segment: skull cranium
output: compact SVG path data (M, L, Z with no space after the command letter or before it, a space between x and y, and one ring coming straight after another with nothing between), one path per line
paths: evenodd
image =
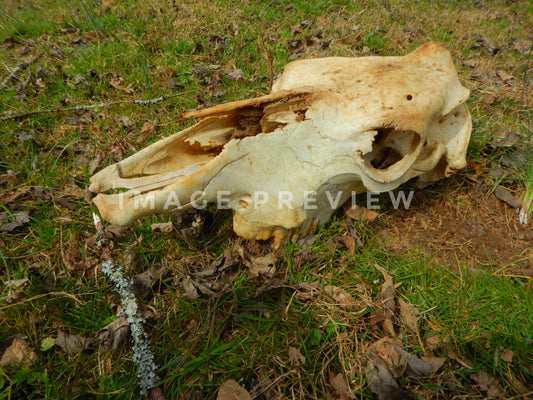
M273 237L277 240L310 232L328 221L335 208L343 203L353 193L390 191L415 176L423 183L436 181L465 166L465 155L471 131L471 118L465 104L470 92L460 84L449 52L439 43L428 43L408 55L399 57L329 58L296 61L289 64L268 95L185 113L184 118L202 118L197 124L151 145L121 162L107 167L91 178L90 191L100 194L93 199L103 217L114 224L127 225L143 215L189 209L199 204L220 200L222 192L234 214L234 231L244 238L263 239ZM130 190L117 194L101 193L118 187ZM317 193L310 208L306 196L311 192Z

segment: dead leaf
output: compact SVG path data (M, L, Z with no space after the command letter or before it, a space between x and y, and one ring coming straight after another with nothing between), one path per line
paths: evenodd
M382 329L391 336L396 336L393 324L394 314L396 306L395 299L395 289L393 279L384 268L376 264L373 266L380 271L384 275L385 281L381 287L378 307L379 307L378 311L371 315L370 319L372 327L376 330L381 325Z
M507 363L512 363L514 355L514 353L513 351L508 349L503 353L500 356L503 361Z
M56 339L55 340L55 345L59 346L65 353L70 354L76 354L82 351L90 346L92 340L76 335L64 334L61 330L58 330Z
M416 396L408 390L399 386L395 379L391 367L379 355L372 353L366 367L366 377L370 390L377 395L378 400L416 400Z
M151 227L152 231L158 233L158 232L165 233L171 233L173 230L174 226L171 220L170 222L162 223L157 223L151 224Z
M8 366L17 366L24 365L28 366L37 360L37 355L25 340L18 338L14 338L11 344L5 351L2 356L0 360L0 367L4 368Z
M153 267L133 277L133 284L136 294L141 298L145 299L149 297L154 291L160 290L163 281L170 271L168 267L164 265L154 265Z
M514 77L512 74L511 74L503 70L497 70L497 74L500 78L503 81L507 83L509 81L515 78Z
M134 123L129 117L125 116L121 116L117 118L114 121L126 128L129 128L133 126L134 124Z
M477 67L479 64L479 60L474 59L471 59L463 61L463 65L468 67L473 68Z
M283 287L287 287L287 279L285 278L281 279L276 278L269 280L268 280L261 286L255 290L254 298L256 298L267 292ZM299 298L297 294L296 296L298 298Z
M129 227L125 226L110 225L105 227L104 232L105 230L105 237L108 239L117 238L122 236L128 231Z
M240 69L234 69L226 74L226 78L231 81L246 80L244 72Z
M139 138L138 136L137 141L141 142L145 140L150 137L157 127L156 125L150 122L145 122L142 127L140 133Z
M488 398L498 398L501 396L502 392L501 388L500 388L495 379L484 372L478 372L469 376L477 385L479 389L483 392L485 392Z
M379 213L368 209L364 207L360 207L357 205L353 205L348 201L343 208L347 215L351 218L355 220L361 219L364 222L372 222L375 218L379 216Z
M197 299L200 297L198 292L192 280L189 276L187 276L182 279L181 283L185 291L186 297L192 299Z
M294 365L304 365L306 361L305 355L304 357L299 350L294 347L290 346L289 347L288 351L289 361Z
M395 366L403 369L407 371L408 375L412 375L420 377L428 377L432 375L433 369L430 365L416 356L408 352L395 343L394 348L400 356L399 360Z
M7 296L0 297L0 301L4 302L9 303L15 300L20 296L23 291L30 283L29 278L22 278L24 279L11 280L7 280L3 282L6 287L7 291Z
M205 278L213 276L219 274L228 269L232 267L240 265L240 262L238 258L234 257L233 252L229 249L224 250L224 255L211 264L206 268L201 271L194 274L194 276L201 278Z
M311 234L303 237L299 238L297 242L300 247L302 250L306 250L312 247L312 246L316 241L319 235L315 234Z
M494 189L494 194L499 200L504 202L510 206L514 208L521 208L522 206L522 202L514 196L506 189L501 186L497 186L495 190Z
M252 398L248 391L247 391L242 387L234 380L230 379L223 383L218 392L217 400L252 400Z
M128 94L133 94L134 90L133 89L133 83L126 86L122 77L114 77L110 79L110 85L115 88L124 92Z
M20 227L21 227L30 222L30 218L28 212L19 212L11 214L3 211L0 215L0 231L9 233Z
M349 236L339 236L337 239L345 245L350 255L354 255L357 246L355 237Z
M115 350L122 346L128 339L130 330L129 325L125 316L117 318L107 325L98 333L98 337L100 341L99 350L105 352L111 350Z
M435 349L440 346L441 339L439 334L436 334L426 339L426 347L430 349Z
M400 313L400 319L407 328L414 332L418 332L418 324L419 310L413 305L404 301L403 299L399 298L398 301Z
M434 374L443 366L447 359L448 358L442 357L427 356L423 356L419 358L421 358L424 362L431 366L433 374Z
M345 290L335 286L328 285L324 287L324 292L334 300L336 304L340 305L340 306L348 308L349 307L354 306L355 302L353 297Z
M336 375L330 372L329 377L329 382L335 391L338 396L338 400L347 400L356 398L354 394L351 391L342 374L340 373Z
M276 271L276 264L277 258L271 253L263 257L252 258L251 262L251 266L250 266L248 271L250 276L263 276L271 279L274 275Z

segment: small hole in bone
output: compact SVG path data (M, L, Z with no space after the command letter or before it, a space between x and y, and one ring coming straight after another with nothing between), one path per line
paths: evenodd
M409 93L406 97L407 100L409 101L413 99L413 96L410 94Z

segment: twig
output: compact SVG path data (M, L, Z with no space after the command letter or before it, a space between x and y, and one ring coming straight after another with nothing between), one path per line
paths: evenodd
M188 91L180 93L166 96L162 96L154 99L142 100L124 100L105 103L96 104L92 105L81 105L68 108L61 108L41 110L32 111L24 113L0 117L0 121L4 121L9 120L26 118L26 117L39 114L54 113L60 113L72 111L84 110L88 110L107 107L119 104L133 104L142 105L155 104L165 100L184 95L189 94L195 91Z
M125 274L124 266L113 262L110 248L105 237L105 233L103 225L99 217L95 214L92 215L97 232L96 243L103 251L102 271L113 284L120 297L123 309L122 313L126 315L130 327L133 355L132 360L137 366L137 379L143 395L149 392L152 399L165 400L161 387L154 387L160 380L156 373L157 367L154 361L154 356L149 346L148 338L143 328L144 320L136 300L133 287L133 279Z
M37 299L48 296L61 296L68 297L72 299L79 304L83 304L84 303L75 296L75 295L65 292L60 291L62 292L50 292L34 296L33 297L24 299L18 302L1 307L0 306L0 310L2 310L15 306L19 305L23 303L30 302ZM83 295L92 294L94 293L83 293Z
M42 52L39 52L36 56L29 61L28 62L24 62L15 67L7 77L3 79L1 84L0 85L0 91L3 91L9 82L14 78L15 78L17 73L24 70L29 66L38 61L43 54Z

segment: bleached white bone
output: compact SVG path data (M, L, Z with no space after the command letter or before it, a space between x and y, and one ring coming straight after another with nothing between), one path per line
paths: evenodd
M216 202L224 194L234 214L234 230L244 238L280 240L310 232L328 221L333 211L355 192L392 190L415 176L423 183L434 182L465 166L465 155L471 131L471 118L465 104L470 92L460 84L449 52L439 43L427 43L408 55L399 57L327 58L296 61L289 64L268 95L184 113L182 117L202 119L195 125L159 141L126 159L102 170L91 178L90 190L98 194L94 201L103 217L114 224L127 225L143 215L187 209L204 202ZM130 189L124 193L106 194L101 192L119 188ZM308 197L311 191L317 193L312 202Z

